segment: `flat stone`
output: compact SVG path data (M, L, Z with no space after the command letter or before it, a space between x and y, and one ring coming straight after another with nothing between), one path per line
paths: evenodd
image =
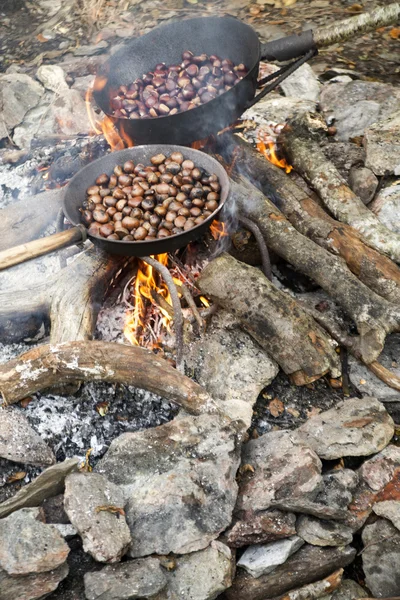
M58 93L62 93L64 90L69 89L65 79L66 74L60 66L54 65L41 65L36 72L36 76L46 89Z
M317 103L320 94L321 86L312 68L308 63L304 63L286 79L280 84L280 86L286 97L291 97L303 100L309 100Z
M386 119L375 122L366 130L365 135L364 143L366 151L366 166L372 170L377 175L383 175L386 173L393 173L400 176L400 109Z
M271 94L262 99L244 113L242 118L252 120L261 125L267 125L271 123L284 123L291 118L302 113L311 112L315 111L317 104L313 101L282 96L277 94Z
M10 73L0 75L0 105L1 109L0 116L0 140L10 135L15 127L21 123L28 112L30 110L38 104L44 92L43 87L36 81L27 75L19 73Z
M168 586L157 596L157 600L214 600L232 585L234 570L234 562L230 549L219 541L213 541L207 549L175 558L176 568L167 573Z
M242 420L246 429L250 426L253 413L252 409L261 391L278 375L279 367L246 332L242 331L229 313L225 311L218 311L207 330L207 332L188 345L185 355L186 368L191 372L195 372L196 381L205 388L225 413L232 419Z
M366 584L371 591L373 596L378 597L385 597L398 596L400 592L400 532L390 523L384 519L378 519L375 523L365 526L362 533L362 539L364 546L362 557L362 561Z
M27 575L20 577L9 576L4 570L0 569L0 596L1 600L38 600L45 597L56 589L61 581L67 577L69 570L67 563L65 563L54 570L42 573Z
M62 537L53 525L45 524L39 520L42 514L40 508L24 508L0 520L0 567L12 576L46 572L56 569L66 561L69 553L69 548Z
M0 457L15 462L39 466L47 466L55 463L55 457L52 451L30 425L28 421L22 413L16 409L12 408L0 409Z
M89 572L84 575L85 594L86 600L130 600L148 598L152 598L157 594L166 586L167 582L166 572L161 566L157 558L148 557L147 558L128 561L120 564L105 566L101 571Z
M104 40L94 45L86 45L80 46L74 50L74 56L92 56L104 53L109 46L109 44Z
M386 500L379 502L375 503L373 507L373 511L379 516L383 517L388 520L400 531L400 500ZM400 493L399 496L400 499Z
M73 473L67 477L65 484L64 506L71 523L76 527L83 542L83 549L91 555L97 562L118 562L127 551L131 540L129 528L123 515L111 509L123 510L124 500L122 491L114 484L98 473L82 473Z
M373 123L386 118L395 111L400 109L400 90L392 85L383 83L359 81L354 81L346 83L333 83L325 85L322 90L320 100L320 106L326 117L335 117L335 125L338 131L337 138L342 141L346 141L353 137L364 135L365 129Z
M356 554L356 550L350 546L330 548L323 548L306 544L294 554L288 558L286 562L279 566L270 573L257 578L252 577L242 569L238 570L237 574L232 586L225 592L227 600L262 600L279 597L289 591L328 576L338 569L346 566L352 562Z
M341 469L325 474L323 477L323 488L315 500L331 508L346 509L352 500L354 490L355 490L359 482L359 478L357 473L350 469ZM318 517L322 515L314 515Z
M383 189L379 192L376 198L369 207L376 215L382 223L384 225L389 229L397 233L400 233L400 185L394 185Z
M345 520L348 512L339 508L328 506L322 503L310 501L305 498L293 499L289 498L273 502L272 507L297 513L311 515L318 518L334 520Z
M43 501L64 492L64 483L66 476L72 472L77 470L80 462L78 458L72 458L56 464L42 472L39 476L30 483L23 487L12 497L0 504L0 519L21 508L28 507L40 506Z
M394 422L383 406L375 397L365 397L361 399L352 398L339 403L333 408L309 419L298 430L304 437L308 445L323 459L330 460L348 456L368 456L385 448L393 436L394 432Z
M374 173L369 169L365 167L359 167L351 170L349 178L349 185L356 195L367 205L373 198L379 182Z
M287 498L300 498L313 499L317 493L321 484L321 462L315 453L302 439L296 432L282 430L268 433L248 442L243 448L242 455L242 464L248 464L254 469L254 473L247 471L242 477L237 505L237 510L266 510L275 501Z
M390 387L374 375L367 367L351 356L349 356L349 373L350 381L361 394L375 397L383 401L389 401L393 402L400 401L400 392ZM387 337L384 349L379 358L379 362L385 367L389 369L396 375L400 377L400 334L392 334Z
M248 545L266 543L292 536L296 533L295 524L296 519L294 514L278 511L268 511L249 516L247 520L240 520L235 523L232 528L225 533L227 544L232 547L236 548Z
M353 533L350 527L336 521L328 520L323 520L310 516L302 515L297 519L296 527L298 535L305 541L310 544L317 546L343 546L351 543L353 539Z
M204 414L198 417L189 416L179 417L159 427L133 433L126 433L114 440L104 458L96 465L96 470L121 487L125 496L125 509L132 538L130 556L135 557L145 556L152 553L165 554L172 552L179 554L191 552L204 548L230 525L237 494L236 474L239 464L238 434L234 423L217 416Z
M237 563L237 566L241 567L247 571L251 576L257 578L272 571L278 566L284 563L290 555L294 554L305 542L298 536L292 536L292 537L263 545L254 545L247 548Z

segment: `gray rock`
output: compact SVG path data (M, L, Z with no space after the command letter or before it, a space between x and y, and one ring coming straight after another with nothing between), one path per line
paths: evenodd
M216 415L202 415L198 417L182 417L156 428L138 432L124 434L112 442L109 450L96 467L98 471L123 488L127 504L125 508L132 539L130 554L133 558L151 554L186 553L204 548L224 530L229 526L237 494L236 474L239 463L238 439L235 424Z
M308 100L313 102L317 102L319 98L321 86L312 68L308 63L303 63L295 72L282 82L280 86L286 97L291 97L304 100Z
M67 477L65 484L64 507L71 522L76 528L82 538L84 550L99 562L118 562L126 552L131 541L129 528L123 515L114 511L104 510L108 507L123 510L124 502L122 491L114 484L98 473L73 473Z
M335 117L335 124L338 130L337 138L346 142L351 137L363 135L366 127L379 120L387 118L390 114L400 109L400 90L388 84L360 81L354 81L347 83L334 83L325 85L321 93L320 104L323 111L327 117Z
M248 547L237 563L237 566L244 568L251 576L257 578L272 571L278 566L284 563L290 555L294 554L305 542L298 536L292 536L292 537L274 542L264 545L256 545Z
M189 345L185 354L186 367L191 372L195 372L198 383L203 386L226 414L233 419L240 419L244 422L246 430L250 426L253 413L252 408L260 393L275 377L279 370L278 366L247 333L241 330L227 311L219 311L212 320L211 324L206 333ZM223 373L223 377L218 376Z
M228 545L235 548L253 544L265 543L272 542L279 539L290 537L296 533L295 524L296 519L294 514L277 511L266 511L256 514L248 515L248 520L238 521L225 534Z
M38 466L47 466L55 463L55 457L52 451L30 425L28 421L22 413L16 409L12 408L0 409L0 457L4 458L10 461Z
M274 431L249 442L244 446L242 454L242 464L250 464L255 472L246 472L241 480L237 508L241 510L266 510L275 501L287 498L300 498L313 499L318 492L322 481L321 474L321 462L315 453L302 439L296 432L286 431Z
M69 135L76 135L79 133L88 133L90 130L90 125L84 100L78 90L68 89L63 90L62 94L56 95L50 92L47 92L38 106L31 110L26 116L23 123L19 126L15 128L13 139L14 143L21 148L29 148L32 139L40 132L40 135L60 134Z
M58 93L62 93L64 90L69 89L65 79L66 75L62 68L56 65L41 65L36 72L36 76L46 89Z
M351 188L360 199L367 205L373 198L378 185L378 179L371 170L365 167L360 167L351 170L349 178L349 183Z
M389 229L400 234L400 185L393 185L393 186L385 188L379 192L376 198L369 207L376 215L382 223L384 225Z
M80 462L78 458L68 459L61 463L58 463L42 472L39 476L30 483L23 487L12 497L0 504L0 519L21 508L37 506L41 505L43 501L59 494L64 491L64 482L67 475L77 469Z
M10 575L15 576L46 572L56 569L66 561L69 553L69 548L62 537L53 525L45 524L39 520L42 514L40 508L25 508L13 513L0 521L0 567Z
M357 600L360 598L366 598L368 594L363 588L354 581L349 579L343 581L339 587L333 593L326 596L322 596L320 600Z
M301 498L295 499L290 498L281 500L272 502L272 507L297 513L311 515L321 519L338 520L345 520L347 516L347 511L318 502L311 501L306 498Z
M22 122L27 112L38 104L44 92L43 87L37 82L27 75L18 73L6 74L0 75L0 105L1 109L0 116L0 140L11 134L13 129Z
M84 575L85 594L86 600L130 600L148 598L152 598L162 590L167 584L167 577L157 558L148 557L148 558L129 561L121 564L105 566L101 571L89 572Z
M388 172L400 175L400 106L399 110L391 115L385 120L380 119L379 121L373 124L366 130L364 142L366 151L366 166L370 168L376 175L383 175Z
M305 541L310 544L317 546L343 546L351 543L353 539L353 533L351 529L345 525L336 521L328 520L321 520L311 516L302 515L297 519L296 527L298 535Z
M157 596L157 600L214 600L232 584L234 569L234 563L230 549L219 541L213 541L209 547L204 550L176 558L176 568L168 573L168 586Z
M54 570L42 573L27 575L20 577L9 576L4 570L0 569L0 600L38 600L45 597L56 589L61 581L67 577L69 570L68 565L65 563Z
M378 398L382 401L400 401L400 392L388 386L378 378L364 365L354 358L349 356L349 376L352 383L360 393ZM385 367L390 369L396 375L400 377L400 361L398 361L400 354L400 334L393 334L387 337L384 349L379 358L379 362ZM392 363L397 361L397 366Z
M303 435L306 442L321 458L329 460L340 458L346 456L365 456L378 452L387 446L394 433L394 422L383 406L375 397L365 397L361 399L352 398L339 403L333 408L310 418L297 430Z
M262 600L279 597L289 591L319 580L331 574L336 570L349 564L353 561L357 551L349 546L345 547L323 548L306 544L297 552L289 557L287 561L269 573L258 578L254 578L243 570L239 569L231 588L226 591L226 600Z
M72 539L72 538L77 536L78 535L78 531L77 530L73 525L69 524L58 523L54 523L53 525L64 539L67 540Z
M324 153L328 159L332 161L336 167L345 179L349 177L349 172L352 168L356 168L365 161L365 149L352 142L343 142L335 141L335 143L328 143L324 148Z
M386 500L379 502L375 503L373 507L373 511L379 516L383 517L388 520L400 531L400 501L396 500Z
M95 79L95 75L92 74L81 77L77 77L74 82L72 86L72 89L77 90L81 95L84 99L88 89L92 86Z
M384 519L378 519L375 523L365 526L362 533L362 538L364 545L362 556L363 568L367 587L371 590L373 596L380 597L400 596L400 532L390 523Z
M339 470L328 473L323 476L323 488L316 498L316 501L329 507L341 509L346 509L351 502L352 501L353 493L357 486L359 481L358 473L350 469L339 469Z
M266 125L272 122L277 123L284 123L292 117L299 114L316 111L316 103L313 101L282 96L277 94L270 94L258 102L244 113L242 119L254 120L258 125Z
M86 45L80 46L74 50L74 56L93 56L98 54L102 54L108 47L109 45L104 39L95 45Z

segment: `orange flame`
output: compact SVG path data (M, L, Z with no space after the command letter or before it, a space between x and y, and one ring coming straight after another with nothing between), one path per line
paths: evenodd
M286 173L290 173L293 167L289 165L285 159L279 159L276 154L276 147L275 143L271 141L267 142L268 144L268 149L263 141L257 141L257 148L262 155L270 162L275 165L283 169L285 169Z
M202 304L207 308L211 307L210 306L210 302L203 296L199 296L201 297L199 298Z
M214 220L211 225L210 228L211 233L214 239L214 240L218 240L229 235L226 225L223 221Z
M134 300L134 310L128 314L124 329L124 334L131 344L139 346L148 345L144 341L144 336L146 325L146 311L147 301L156 306L162 315L161 324L169 331L170 320L172 320L170 314L153 299L152 291L163 297L168 304L172 305L170 294L167 287L163 282L159 283L157 274L151 266L139 259L138 262L138 269L135 280L133 292ZM166 253L153 257L166 267L168 263L168 254ZM151 344L152 348L157 347L157 344Z
M101 120L97 120L92 107L93 89L99 90L106 85L107 80L103 77L95 81L92 87L89 87L86 93L85 98L86 107L90 123L94 133L99 134L103 133L106 140L110 146L112 151L122 150L127 147L133 147L134 145L133 141L123 128L122 124L120 133L116 128L113 121L110 117L106 116Z

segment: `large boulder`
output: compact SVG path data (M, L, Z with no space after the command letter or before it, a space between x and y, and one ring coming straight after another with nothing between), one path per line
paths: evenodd
M44 598L56 589L61 581L67 577L69 571L67 563L65 563L54 570L42 573L26 575L22 577L16 577L8 575L4 570L0 568L0 596L1 600L38 600Z
M375 523L365 526L362 533L362 538L364 545L362 556L363 568L365 575L367 585L374 597L391 597L400 595L400 532L390 523L384 519L378 519Z
M381 176L390 173L400 176L400 109L386 119L375 122L366 130L364 143L366 150L366 167L370 168L375 174Z
M36 81L27 75L18 73L13 73L9 74L0 74L0 140L11 135L13 129L23 121L26 114L38 104L44 92L43 87Z
M132 543L129 553L131 557L141 557L152 553L163 554L174 553L183 554L204 548L230 525L237 494L236 474L239 464L239 438L233 422L216 415L205 414L198 417L187 416L176 419L159 427L139 432L123 434L113 441L107 453L96 467L97 471L122 488L125 498L125 511L132 538Z

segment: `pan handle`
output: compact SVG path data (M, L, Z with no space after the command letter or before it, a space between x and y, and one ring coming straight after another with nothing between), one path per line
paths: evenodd
M22 263L34 258L44 255L73 244L84 241L87 237L86 229L83 225L79 225L65 231L20 245L0 252L0 270Z
M284 62L302 56L311 50L316 51L316 46L312 30L308 30L298 35L293 35L281 38L261 45L260 60Z

